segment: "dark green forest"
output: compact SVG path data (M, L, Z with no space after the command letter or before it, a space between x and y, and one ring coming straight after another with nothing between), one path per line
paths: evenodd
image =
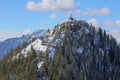
M25 43L24 43L22 47L19 46L13 50L7 55L2 59L0 61L0 80L120 80L120 46L112 36L107 34L105 30L102 30L100 27L97 31L93 25L90 25L84 21L69 21L64 23L56 25L53 31L52 35L55 35L55 39L59 39L63 40L61 42L57 43L56 42L55 50L53 58L49 56L49 48L48 49L45 53L35 51L31 46L31 50L25 58L22 54L17 58L13 56L16 56L23 49L29 44ZM44 62L41 68L37 68L37 63L41 61L42 61ZM64 34L64 38L61 39L61 33L62 34ZM35 41L35 39L34 38L31 42ZM50 36L48 36L43 37L46 38ZM49 29L47 32L50 33ZM51 45L47 46L51 47ZM51 42L54 43L54 42L55 41Z

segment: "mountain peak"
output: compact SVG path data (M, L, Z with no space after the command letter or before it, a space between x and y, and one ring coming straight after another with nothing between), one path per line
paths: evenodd
M69 14L68 19L68 21L72 21L75 20L72 16L72 14Z

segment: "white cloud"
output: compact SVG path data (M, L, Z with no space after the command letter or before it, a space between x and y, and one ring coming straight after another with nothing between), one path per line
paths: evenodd
M109 9L107 8L96 9L88 8L88 9L84 11L82 10L77 10L76 13L77 15L88 16L103 15L106 15L104 16L108 15L112 14L111 13Z
M103 25L103 27L107 26L114 27L120 27L120 20L110 21L112 20L107 20L103 22L99 21L96 19L91 19L87 21L90 25L91 23L96 27L102 27Z
M47 23L46 22L42 22L41 25L42 26L47 26Z
M32 31L28 29L29 30L22 31L24 32L17 32L9 31L5 31L1 30L0 33L0 41L3 41L9 38L20 37L23 35L31 34L33 31Z
M104 22L104 25L107 26L120 27L120 20L110 21L112 20L108 20Z
M78 6L78 4L73 1L75 0L40 0L40 2L36 3L33 1L29 1L27 4L27 10L34 11L62 11L71 10Z
M58 17L59 16L55 13L54 13L50 15L50 18L54 19Z

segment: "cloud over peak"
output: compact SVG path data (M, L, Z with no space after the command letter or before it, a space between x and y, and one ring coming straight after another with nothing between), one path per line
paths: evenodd
M112 20L107 20L104 24L107 26L111 26L120 27L120 20L110 21Z
M33 1L29 1L27 4L27 10L34 11L64 11L71 10L78 6L78 4L73 1L75 0L41 0L40 2L36 3Z
M106 8L96 9L89 8L83 11L84 10L78 10L76 11L77 15L90 16L101 15L105 15L106 16L111 14L110 10L108 9L110 8Z
M113 20L107 20L103 22L99 21L98 20L93 18L94 19L90 19L88 22L90 25L92 23L94 26L99 27L105 26L114 27L120 27L120 20L116 20L112 21Z
M58 17L59 16L55 13L54 13L50 15L50 18L54 19Z

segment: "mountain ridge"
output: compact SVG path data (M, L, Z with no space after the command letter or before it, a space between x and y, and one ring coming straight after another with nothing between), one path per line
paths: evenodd
M17 47L22 45L24 41L25 42L29 43L30 42L32 38L36 38L42 36L44 36L45 31L43 30L38 30L30 34L24 35L21 37L11 38L4 41L0 42L0 50L1 54L0 52L0 58L4 58L2 57L4 56L8 53L13 49Z

